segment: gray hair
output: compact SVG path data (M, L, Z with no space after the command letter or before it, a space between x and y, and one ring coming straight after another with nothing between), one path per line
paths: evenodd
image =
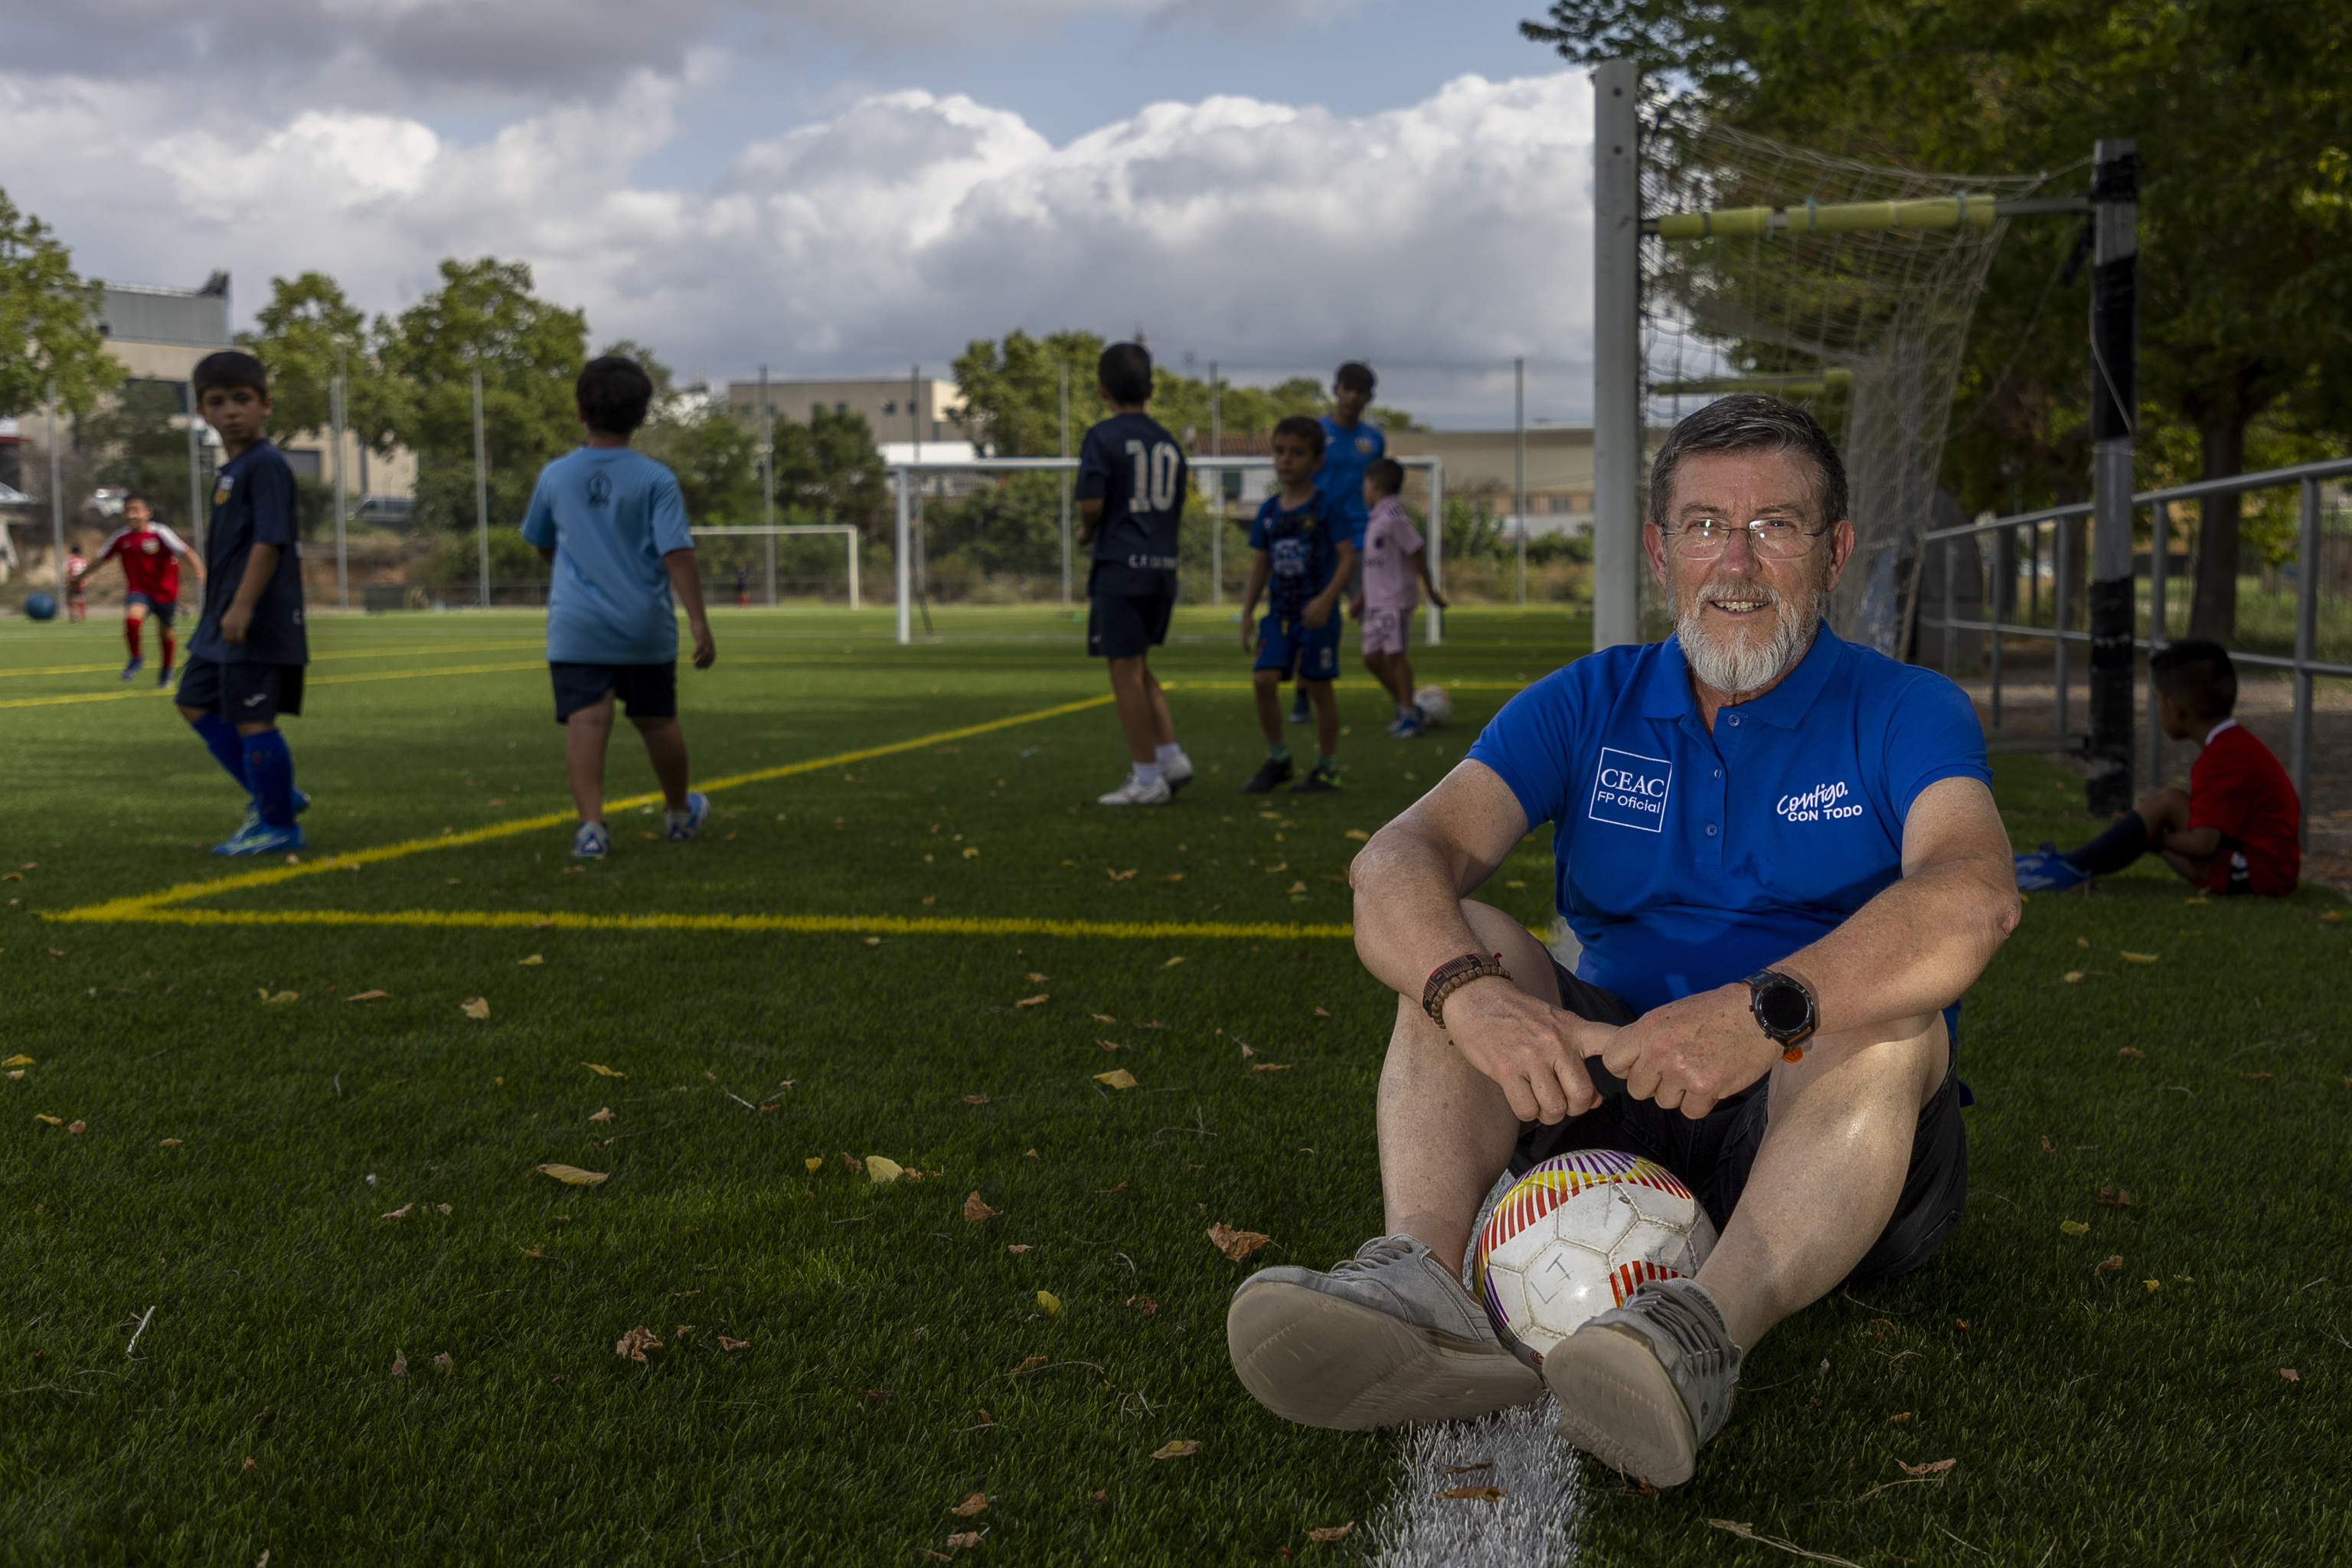
M1720 397L1685 417L1674 427L1654 460L1649 493L1651 520L1664 523L1679 464L1693 454L1762 452L1802 454L1816 469L1817 525L1827 526L1849 515L1848 479L1837 447L1822 426L1800 406L1773 397L1748 393Z

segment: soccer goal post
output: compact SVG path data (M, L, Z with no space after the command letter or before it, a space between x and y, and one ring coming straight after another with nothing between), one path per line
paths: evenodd
M918 458L889 465L895 500L894 529L898 643L908 646L913 641L914 563L919 552L918 504L926 477L964 474L1076 473L1080 462L1076 457ZM1444 479L1442 460L1434 456L1411 456L1395 458L1403 468L1427 475L1430 524L1424 531L1426 557L1433 583L1442 591L1444 584ZM1274 463L1269 456L1188 456L1187 466L1197 475L1255 470L1270 473ZM1060 513L1064 605L1071 603L1074 551L1069 512ZM1224 515L1216 510L1212 536L1212 604L1220 602L1216 584L1221 581ZM1433 603L1425 606L1425 643L1433 646L1443 642L1443 613Z
M692 527L691 533L698 538L752 537L757 538L827 536L842 537L845 544L848 605L853 611L862 607L860 583L859 531L855 526L843 524L819 525L762 525ZM773 590L772 569L769 587Z

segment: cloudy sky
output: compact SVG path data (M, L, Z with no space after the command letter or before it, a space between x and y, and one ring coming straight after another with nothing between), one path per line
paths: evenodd
M490 254L530 261L544 293L586 308L596 342L628 336L711 376L878 373L943 364L971 337L1072 326L1148 336L1162 358L1264 381L1363 355L1383 369L1382 395L1446 426L1508 422L1511 358L1528 358L1530 416L1582 418L1588 403L1590 104L1584 76L1516 34L1533 0L0 0L0 188L58 228L88 275L188 285L230 268L241 317L265 299L270 276L326 269L369 310L395 310L431 286L439 258Z

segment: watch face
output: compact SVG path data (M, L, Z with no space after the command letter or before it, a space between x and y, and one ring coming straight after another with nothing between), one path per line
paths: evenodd
M1801 1028L1805 1025L1809 1009L1805 994L1797 984L1784 980L1767 984L1757 995L1757 1006L1759 1016L1769 1029L1788 1033Z

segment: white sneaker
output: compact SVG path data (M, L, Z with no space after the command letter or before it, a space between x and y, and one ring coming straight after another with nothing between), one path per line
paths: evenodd
M1195 776L1195 769L1188 754L1181 752L1172 762L1161 764L1161 779L1171 794L1192 781Z
M1172 792L1164 776L1148 785L1140 783L1131 773L1119 788L1098 797L1097 804L1108 806L1155 805L1167 805L1172 798Z
M572 858L602 860L610 851L610 835L604 822L583 823L577 830L572 852Z

